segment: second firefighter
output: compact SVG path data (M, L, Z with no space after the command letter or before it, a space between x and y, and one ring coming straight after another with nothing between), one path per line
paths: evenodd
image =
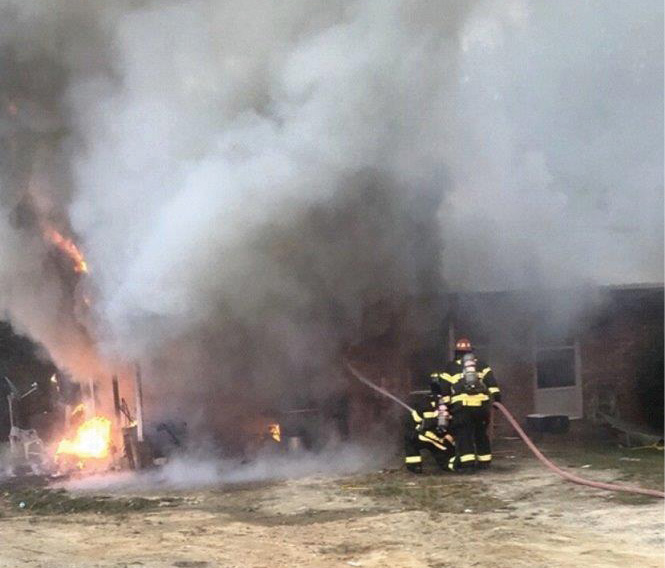
M489 424L492 400L500 401L500 390L490 366L476 358L470 341L464 337L456 342L454 359L447 364L443 370L431 374L431 389L434 396L439 396L441 401L447 405L451 414L450 431L455 441L455 454L449 459L448 468L454 471L468 472L478 468L488 468L492 459L491 446L487 431Z
M447 469L450 460L455 454L452 436L447 430L450 416L445 405L440 402L440 397L429 394L423 397L421 392L417 401L412 401L415 408L407 418L405 433L405 461L407 469L414 473L422 473L422 450L428 450L434 458L440 468Z

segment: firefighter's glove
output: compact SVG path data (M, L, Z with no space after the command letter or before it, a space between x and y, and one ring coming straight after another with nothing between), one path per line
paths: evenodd
M493 401L496 402L501 403L501 393L495 393L493 396Z
M424 427L424 421L420 415L414 410L413 411L412 409L411 414L412 419L416 425L415 429L419 432L422 432Z

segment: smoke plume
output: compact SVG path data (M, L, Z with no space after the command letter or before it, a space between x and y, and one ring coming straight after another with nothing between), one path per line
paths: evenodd
M80 377L137 359L145 364L153 395L171 412L198 405L218 410L230 394L251 404L280 397L322 400L340 388L335 362L342 348L358 340L364 310L383 301L396 309L409 298L440 293L445 287L468 290L663 280L663 7L656 1L468 2L387 0L271 3L243 0L116 1L74 0L56 7L38 0L2 0L0 7L0 139L4 149L0 172L0 305L15 327L42 343L59 365ZM42 238L45 223L74 240L86 256L89 274L73 274L68 259Z

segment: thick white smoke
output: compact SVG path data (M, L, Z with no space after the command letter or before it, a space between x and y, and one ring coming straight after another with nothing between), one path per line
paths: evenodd
M0 235L0 304L17 326L45 344L62 365L76 370L80 336L107 358L151 362L148 376L168 390L210 401L221 386L275 397L289 384L308 385L306 396L324 396L335 390L336 376L330 365L343 345L355 341L363 307L385 300L396 306L409 297L440 292L443 286L478 289L662 280L663 100L663 8L658 2L457 2L388 0L278 3L208 0L123 2L77 1L55 11L42 2L1 1L0 49L14 83L4 82L3 140L27 133L28 173L16 166L20 151L3 163ZM15 215L26 203L32 214L51 218L76 235L90 265L91 274L74 283L55 275L41 238ZM79 306L83 294L92 298L89 310ZM15 103L29 119L8 112Z
M447 155L455 189L447 195L444 212L445 243L459 250L459 264L444 261L445 278L462 286L489 289L565 286L585 281L593 284L663 282L663 5L653 1L585 2L574 1L486 3L478 4L462 29L460 76L456 84L449 119L457 124L456 136Z
M157 486L163 489L201 488L226 484L300 478L325 473L342 475L368 471L383 466L389 466L393 448L378 445L370 449L366 446L359 446L349 443L343 447L327 448L316 454L307 453L278 455L272 454L261 455L259 459L246 463L227 459L211 458L209 454L203 456L194 454L176 455L161 469L143 472L139 475L134 472L119 472L94 476L88 476L65 481L61 486L71 491L92 492L101 490L115 492L140 492Z

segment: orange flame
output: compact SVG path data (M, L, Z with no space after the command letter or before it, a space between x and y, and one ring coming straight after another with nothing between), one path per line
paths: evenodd
M83 254L71 239L65 237L52 227L47 226L44 230L44 234L45 238L71 259L74 265L75 272L80 273L88 273L88 268Z
M281 428L279 424L278 423L268 424L268 431L272 438L274 440L277 442L281 442Z
M84 404L80 403L72 410L71 415L73 417L79 415L83 416L85 414L86 408Z
M75 437L72 439L65 438L60 442L56 451L56 455L63 454L72 455L82 458L103 458L109 455L111 439L111 420L100 416L96 416L82 423L78 428Z

